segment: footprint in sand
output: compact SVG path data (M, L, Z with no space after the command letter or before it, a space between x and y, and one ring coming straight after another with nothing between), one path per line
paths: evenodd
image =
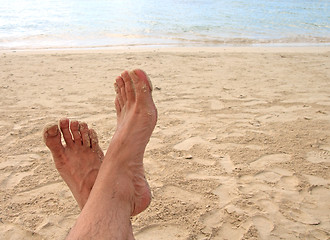
M155 240L153 239L162 240L174 240L172 239L179 240L184 240L188 238L188 231L181 227L183 226L162 224L160 225L155 225L149 226L135 233L135 238L138 240Z

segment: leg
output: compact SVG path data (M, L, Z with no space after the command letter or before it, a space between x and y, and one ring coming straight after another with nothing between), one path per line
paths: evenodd
M67 239L134 239L129 216L138 214L147 208L150 202L151 198L150 190L144 174L143 159L145 148L149 140L155 126L157 119L157 111L151 95L151 85L145 73L141 70L136 70L129 73L125 72L116 79L117 92L116 105L118 116L118 126L110 145L111 151L107 151L95 183L88 200L69 235Z
M69 119L63 119L59 122L60 130L57 125L50 125L45 128L43 134L45 143L51 152L57 169L62 177L69 187L80 207L82 209L86 202L93 186L101 164L101 161L104 157L103 153L98 144L98 139L94 130L88 128L87 123L80 123L76 121L72 121L69 125ZM61 142L61 132L66 143L64 147Z

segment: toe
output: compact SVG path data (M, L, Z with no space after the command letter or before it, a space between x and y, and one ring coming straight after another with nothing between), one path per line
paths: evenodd
M130 74L133 81L134 85L140 85L140 84L147 87L150 92L152 92L153 86L152 88L152 84L148 76L143 70L139 69L136 69L132 71L131 70Z
M122 102L122 107L124 106L127 100L126 95L125 85L124 81L122 77L117 77L116 80L116 82L119 88L120 93L119 95L121 96Z
M121 88L124 86L123 79L121 77L117 77L116 80L115 87L117 95L118 101L120 105L121 108L123 108L124 104L124 100L122 94Z
M91 145L91 140L89 134L88 125L86 123L82 122L80 124L80 134L82 138L83 145L84 147L88 147L88 149Z
M98 143L98 138L96 132L92 129L89 130L89 135L91 139L91 147L93 151L97 153L100 159L100 161L102 161L104 156L103 152L100 147Z
M74 142L76 144L80 144L78 145L82 144L82 139L79 129L80 131L80 126L78 121L71 121L70 126L71 131L73 136Z
M56 158L60 156L61 156L64 150L64 148L61 142L61 134L57 125L51 124L53 125L48 125L44 128L43 133L43 138L46 145L50 150L55 159Z
M144 71L138 69L131 72L130 73L135 89L136 99L137 101L146 103L148 102L152 102L152 95L151 97L152 86L150 81L148 77Z
M115 82L114 84L114 88L116 93L117 94L121 93L119 92L119 88L117 82ZM116 81L117 81L117 80L116 79Z
M117 116L118 118L120 116L121 112L121 107L117 96L115 100L115 105Z
M122 77L124 81L125 85L126 96L128 103L134 102L135 98L135 93L131 77L127 71L126 71L122 73Z
M63 135L63 137L68 147L72 147L74 142L73 141L72 136L69 129L69 119L65 118L66 119L61 119L59 123L61 131Z

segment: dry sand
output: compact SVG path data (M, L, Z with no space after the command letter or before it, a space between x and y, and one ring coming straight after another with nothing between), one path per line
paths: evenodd
M63 117L85 121L98 132L102 149L106 149L115 128L114 92L113 87L114 78L124 70L139 67L149 73L154 86L154 98L159 111L159 120L145 154L145 169L152 189L153 199L151 206L132 221L137 240L230 239L330 239L330 171L330 48L269 48L181 49L151 49L103 51L0 52L1 78L0 82L1 104L0 129L0 239L63 239L79 214L79 209L66 185L57 174L49 152L42 142L41 132L45 123L54 122Z

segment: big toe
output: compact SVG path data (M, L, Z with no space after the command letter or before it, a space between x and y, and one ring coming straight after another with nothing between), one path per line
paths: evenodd
M142 87L147 86L151 92L153 88L152 85L152 84L148 76L143 70L140 69L136 69L132 71L131 70L130 74L133 80L135 86L136 85L141 85Z
M46 145L51 151L53 155L57 155L60 154L64 147L63 146L61 142L61 135L58 127L59 126L51 124L53 125L48 125L44 128L43 133L43 138Z

